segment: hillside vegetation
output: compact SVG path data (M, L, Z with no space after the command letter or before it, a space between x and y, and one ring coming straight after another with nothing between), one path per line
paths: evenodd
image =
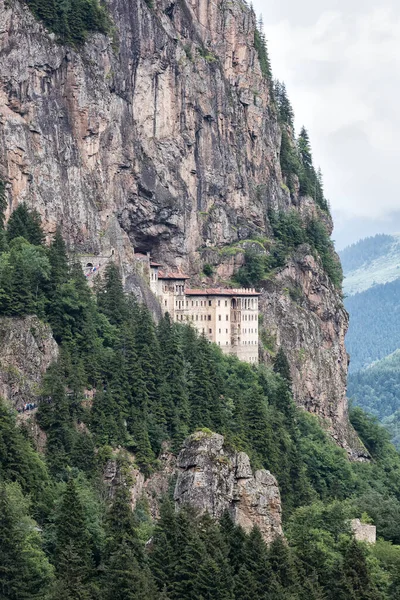
M148 310L124 294L117 266L110 264L93 295L79 267L70 265L59 233L48 250L44 247L36 213L24 209L23 227L30 240L12 237L12 222L3 236L7 269L11 275L12 287L3 289L3 295L28 293L20 302L19 316L40 307L44 318L51 322L61 349L59 361L45 375L37 419L47 438L44 456L37 452L27 430L16 422L16 412L0 403L0 582L2 598L9 599L190 600L194 598L234 600L273 599L386 600L400 593L399 569L400 517L400 457L387 440L387 434L358 409L353 414L353 422L374 460L370 464L353 464L325 433L314 417L295 408L292 400L287 364L282 351L277 358L274 371L241 363L235 358L226 356L187 326L171 323L167 315L156 327ZM219 524L186 509L176 514L168 496L163 499L159 523L152 522L147 505L139 502L134 513L130 512L129 475L121 479L112 502L105 492L102 474L113 449L118 448L121 473L129 452L146 476L158 469L157 455L164 440L176 451L186 435L200 427L222 432L230 444L249 453L253 466L268 468L277 476L283 499L285 529L289 545L277 540L267 549L257 528L247 535L225 515ZM47 266L40 295L33 299L19 282L10 255L15 246L38 254ZM383 541L374 548L355 542L349 528L349 518L368 514L375 522ZM83 402L86 388L95 390L92 407Z
M400 278L390 283L373 287L362 293L356 294L345 299L345 306L350 315L350 324L348 333L346 337L346 347L351 357L350 366L350 372L355 372L366 367L375 361L381 359L390 354L400 347Z
M392 438L393 443L398 447L400 446L400 350L396 350L394 353L375 363L366 369L349 375L348 384L348 393L351 399L369 413L377 417L385 426L388 430Z
M351 357L348 384L348 394L354 402L379 419L389 431L395 444L399 445L399 417L398 413L400 401L399 373L400 359L399 351L400 343L400 236L377 235L360 241L344 250L341 254L345 274L344 287L349 296L345 300L345 306L350 316L350 325L346 340L346 347Z

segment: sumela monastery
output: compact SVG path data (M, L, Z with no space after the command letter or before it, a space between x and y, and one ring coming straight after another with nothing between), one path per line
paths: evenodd
M252 289L245 288L237 289L224 289L220 288L210 289L192 289L187 287L187 281L189 277L179 272L167 272L162 269L162 265L152 261L148 254L135 253L135 259L143 276L148 279L150 289L158 299L164 313L168 312L173 320L179 322L189 322L210 341L218 345L224 353L236 355L239 359L253 364L258 363L258 299L259 293ZM102 265L93 266L94 263L87 263L83 265L85 275L90 278Z

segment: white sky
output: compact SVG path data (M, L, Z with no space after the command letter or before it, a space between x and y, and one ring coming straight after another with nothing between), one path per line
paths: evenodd
M295 113L297 129L304 123L309 132L316 166L320 165L324 175L326 194L330 200L336 223L335 237L340 247L363 236L383 231L400 231L400 1L384 0L380 3L366 0L254 0L254 7L257 14L262 12L274 77L285 81Z

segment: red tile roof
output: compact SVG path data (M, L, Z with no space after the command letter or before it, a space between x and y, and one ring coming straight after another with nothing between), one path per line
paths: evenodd
M246 288L236 289L226 289L216 288L212 289L208 288L206 289L186 289L185 294L189 296L252 296L258 296L261 294L253 289Z
M162 265L156 262L151 261L150 264L151 267L161 267Z
M159 279L169 279L178 280L189 279L190 277L184 274L180 273L175 273L159 271L158 276Z

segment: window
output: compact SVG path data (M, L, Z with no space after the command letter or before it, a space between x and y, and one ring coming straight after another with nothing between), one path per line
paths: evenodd
M218 345L221 345L221 342L219 340Z
M198 315L196 315L196 321L198 321Z
M228 303L227 299L226 301L225 299L225 307L227 307Z
M208 321L211 321L211 315L208 315Z
M191 320L193 321L194 320L194 316L192 313Z
M198 307L198 301L196 301L196 307Z
M200 305L203 306L203 301L200 301Z
M194 301L192 299L192 308L194 305Z
M209 334L212 334L212 330L211 327L209 330Z
M165 306L167 306L167 300L163 301L165 302Z
M212 306L212 302L213 301L209 300L209 306Z
M227 340L226 345L228 345L228 341Z
M218 320L221 321L222 317L223 316L219 315Z
M228 329L226 329L226 334L228 334Z
M221 329L219 329L219 334L221 334Z
M220 300L218 300L218 306L220 306Z
M202 328L202 333L205 333L205 328Z
M229 319L229 315L226 315L226 321L230 320Z

